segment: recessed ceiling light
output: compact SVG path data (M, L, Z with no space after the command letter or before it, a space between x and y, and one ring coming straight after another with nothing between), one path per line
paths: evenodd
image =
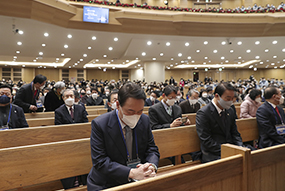
M152 58L152 60L156 60L156 58Z
M265 49L265 52L269 52L269 49Z
M260 41L256 41L255 44L258 45L260 44Z
M273 44L277 44L277 41L275 40L271 43Z
M191 58L191 56L188 56L187 59L190 60Z
M137 61L139 58L136 58Z
M72 35L70 34L67 35L68 38L72 38Z
M226 41L222 41L221 44L224 45L226 44Z
M115 36L114 41L118 41L118 38L116 37Z
M142 65L138 64L139 67Z
M151 45L152 43L153 42L149 41L148 40L147 45Z
M166 46L170 46L170 42L166 42Z
M12 57L15 59L18 57L16 56Z
M254 57L257 59L258 59L261 57L259 56Z
M43 67L46 68L46 66Z
M171 67L173 67L172 63L170 66Z
M285 59L283 59L283 62L285 62Z
M113 50L113 47L111 47L107 48L111 51Z
M36 60L32 60L35 62L36 62Z
M19 34L21 35L25 33L21 30L19 30L18 33Z
M107 62L109 64L112 62Z
M93 48L91 47L90 45L88 48L89 50Z
M269 60L266 60L266 62L269 62Z
M83 59L80 59L80 61L83 61Z
M275 63L271 63L271 65L275 65Z
M68 67L71 68L71 66Z
M171 60L174 60L174 58L171 58Z
M77 63L73 64L77 66L78 64Z
M25 67L25 65L22 65L22 67Z
M188 41L187 43L186 41L185 46L189 46L190 45Z
M66 54L62 53L61 56L64 56Z
M16 51L17 54L21 53L19 52L21 51Z
M243 43L240 41L236 43L239 45L241 45Z
M83 54L83 57L87 57L87 54Z
M226 60L225 62L228 63L230 61Z
M223 55L221 58L222 60L226 58L224 57Z
M137 68L137 66L134 67Z
M235 50L230 50L230 53L233 53L234 51Z
M262 60L260 63L261 64L263 64Z
M43 55L43 52L39 52L39 55Z
M248 53L250 53L252 51L249 49L245 51Z
M35 58L38 59L38 57Z
M96 40L96 36L92 36L92 40Z
M273 58L277 58L276 54L275 56L274 54Z
M203 64L206 64L206 62L203 62Z
M160 56L163 56L165 54L161 53L160 52Z
M208 59L208 57L204 57L204 59Z
M42 46L43 47L45 47L47 45L43 43Z
M201 51L199 49L195 51L198 53Z
M182 55L182 53L178 53L178 57L181 57Z
M97 62L99 62L99 59L94 60Z
M17 42L17 45L20 45L18 46L22 45L22 42L18 41L20 42Z
M204 41L204 45L207 45L208 43L208 41Z
M257 68L254 68L254 71L257 71Z
M145 56L147 54L144 52L142 52L142 56Z
M285 48L281 50L283 51L281 52L285 52Z
M59 58L56 58L56 60L59 60Z
M107 57L107 55L103 55L103 57Z
M44 33L44 36L47 37L49 36L49 33Z
M213 50L213 53L217 53L218 51L217 50Z
M129 60L126 60L126 62L129 62Z
M68 48L68 45L64 45L64 48Z
M239 56L238 59L241 59L243 57Z
M191 62L194 63L196 61L192 60Z
M276 69L278 67L276 66L273 68Z

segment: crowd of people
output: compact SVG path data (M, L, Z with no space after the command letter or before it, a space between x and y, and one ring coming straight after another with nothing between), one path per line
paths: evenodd
M88 190L95 190L107 188L155 176L157 169L159 157L159 152L153 138L152 131L159 129L173 128L192 124L196 124L197 133L200 140L201 150L190 154L193 160L200 160L204 163L220 159L221 145L225 143L229 143L249 148L253 150L285 143L284 106L284 83L282 79L267 79L263 77L258 80L252 76L244 80L239 79L226 82L214 80L206 76L203 81L196 80L195 82L181 78L178 82L172 77L164 82L148 82L137 80L133 81L127 80L83 80L79 82L51 81L42 75L37 75L31 83L7 81L3 79L0 88L0 124L2 130L17 128L28 127L24 113L53 111L55 115L55 125L78 123L84 123L88 122L86 107L96 105L104 105L108 112L92 120L91 145L91 153L93 166L89 174L67 178L61 180L65 189L84 184L88 184ZM244 143L237 129L236 118L252 118L256 116L259 132L258 145ZM191 121L181 115L189 113L196 113L196 121ZM240 116L236 115L235 103L240 103ZM149 106L148 117L143 113L144 106ZM175 164L174 157L170 157L171 162Z

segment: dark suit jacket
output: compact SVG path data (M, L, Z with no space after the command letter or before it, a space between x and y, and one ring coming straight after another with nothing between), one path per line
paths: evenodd
M158 129L169 128L170 128L170 124L177 118L182 117L182 113L181 109L178 105L174 104L172 107L172 116L169 115L166 111L162 103L160 102L150 107L149 110L150 123L152 130Z
M97 99L95 100L91 97L93 96L91 96L87 98L86 103L87 106L102 105L104 105L104 101L103 101L102 97L97 97Z
M11 113L9 124L8 124L10 129L18 128L29 127L25 118L25 116L22 108L17 106L17 105L12 104L12 108Z
M200 108L200 104L198 102L193 106L192 104L191 106L189 100L186 100L182 102L178 105L181 107L182 113L182 114L191 113L196 113Z
M16 105L17 105L23 109L24 113L28 113L32 111L29 110L30 105L35 105L36 107L36 100L38 99L39 91L37 93L35 97L34 96L34 91L32 89L31 83L24 85L17 91L15 99L13 103Z
M149 98L145 100L145 106L152 106L153 105L151 100L149 99L151 98ZM154 102L154 104L158 103L160 101L156 99Z
M131 168L126 166L127 158L127 154L124 142L121 133L119 123L117 119L116 110L104 114L94 119L91 124L92 128L90 143L91 141L91 153L93 166L88 176L87 181L88 190L91 191L99 190L123 184L128 183L128 176ZM138 154L142 164L148 162L158 165L159 157L160 156L151 131L149 123L149 119L147 115L143 114L142 115L133 131L133 137L135 137L134 130L136 131L138 147ZM136 158L136 150L135 141L133 141L133 158Z
M86 115L86 111L84 107L81 105L73 105L74 107L74 119L72 120L71 116L68 110L67 109L65 104L64 104L59 107L59 108L55 110L55 125L67 124L76 123L83 123L88 122L88 119Z
M227 125L225 128L221 118L212 102L210 103L203 107L199 110L196 115L196 125L197 133L200 139L200 142L202 154L202 162L209 162L215 160L220 159L221 151L221 145L226 143L230 143L235 145L242 146L243 145L241 136L237 129L234 112L232 108L226 110L226 117L225 121Z
M64 104L64 102L62 98L62 96L60 96L60 99L56 94L54 89L52 90L50 90L45 97L44 105L46 110L45 110L46 112L50 111L54 111L62 105Z
M258 126L259 132L259 140L258 145L259 143L259 148L263 148L285 143L285 136L283 135L279 135L276 130L275 125L277 124L281 124L281 122L280 118L275 110L273 112L273 108L267 101L259 107L256 113L256 118ZM282 118L283 122L285 122L285 117L283 109L279 106L277 106L277 107ZM276 122L276 118L277 116L277 120Z

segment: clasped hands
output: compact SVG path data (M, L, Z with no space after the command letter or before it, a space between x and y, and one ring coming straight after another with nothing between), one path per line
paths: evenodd
M156 176L156 174L154 166L150 163L147 163L143 164L139 164L134 168L131 169L129 174L129 178L137 180L140 180L147 179L147 178Z
M180 117L178 118L176 118L170 125L170 127L178 127L182 125L183 123ZM187 121L183 124L186 125L190 125L191 123L189 119L187 119Z

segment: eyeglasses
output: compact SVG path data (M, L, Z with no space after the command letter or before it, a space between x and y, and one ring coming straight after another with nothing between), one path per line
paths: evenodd
M0 96L6 95L7 96L11 96L11 93L7 92L0 92Z

